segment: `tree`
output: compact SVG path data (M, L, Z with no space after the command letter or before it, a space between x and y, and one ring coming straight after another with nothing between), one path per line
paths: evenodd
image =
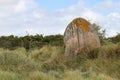
M101 45L104 45L106 43L106 39L105 34L106 36L106 30L101 28L100 26L94 23L92 24L93 26L96 30L100 40Z

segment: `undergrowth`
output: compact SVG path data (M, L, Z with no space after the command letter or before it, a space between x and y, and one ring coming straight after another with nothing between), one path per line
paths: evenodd
M15 50L12 50L0 49L0 80L119 80L120 78L120 43L115 44L107 45L101 46L101 47L96 49L88 48L84 48L79 55L76 56L72 59L68 60L64 55L64 47L52 46L45 46L39 49L32 49L28 51L27 51L23 48L19 48Z

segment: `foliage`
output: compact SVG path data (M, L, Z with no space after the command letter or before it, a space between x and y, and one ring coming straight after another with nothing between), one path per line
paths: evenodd
M120 34L119 32L116 36L110 37L107 39L113 43L117 43L120 42Z
M104 45L105 43L105 37L106 39L105 35L106 33L105 29L100 29L102 28L98 25L94 23L92 24L94 28L95 28L100 40L101 45Z
M102 46L98 48L94 49L90 47L85 47L85 48L81 50L80 54L79 54L72 59L68 60L64 54L64 49L63 36L61 35L54 35L46 36L40 35L38 34L33 36L31 35L27 35L23 37L13 36L14 35L8 36L1 36L0 39L0 80L119 80L120 78L120 59L120 34L117 35L113 37L106 38L105 35L105 30L103 30L99 32L100 28L100 27L94 24L96 28L102 44Z
M58 35L60 34L56 35L53 35L45 36L37 34L36 35L32 36L34 35L28 35L21 37L16 36L12 35L8 36L1 36L0 39L0 48L9 49L13 50L18 48L21 47L26 48L24 49L28 50L36 48L41 48L46 45L57 46L64 46L63 37L63 35ZM101 29L101 27L95 24L93 24L93 28L94 26L96 30L100 40L101 45L112 44L112 43L116 43L120 42L120 35L119 33L115 36L107 38L106 37L105 35L106 33L104 29Z
M31 35L27 35L23 37L13 36L15 35L5 36L1 36L0 39L0 46L1 48L10 49L15 49L19 47L23 47L28 50L31 49L36 48L40 48L46 45L59 46L63 46L64 45L63 42L63 36L61 35L53 35L45 36L37 34L33 36Z

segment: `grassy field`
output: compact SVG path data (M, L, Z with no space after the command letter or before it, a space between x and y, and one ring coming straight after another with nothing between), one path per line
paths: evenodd
M42 47L41 49L32 49L28 51L27 51L23 48L19 48L15 50L0 49L0 80L119 80L120 78L120 43L116 43L118 44L112 44L99 47L101 48L94 49L90 48L86 48L77 56L73 59L69 59L68 61L64 55L64 47L50 46L50 45Z

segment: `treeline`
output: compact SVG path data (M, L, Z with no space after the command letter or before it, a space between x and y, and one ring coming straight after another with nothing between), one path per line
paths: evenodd
M45 36L37 34L36 35L32 36L34 35L28 35L21 37L16 36L12 35L8 36L1 36L0 39L0 48L11 49L15 49L19 47L23 47L28 50L34 48L40 48L46 45L57 46L64 46L63 37L64 36L59 34L57 35L53 35ZM119 32L116 36L107 38L104 38L104 36L99 35L102 46L103 45L106 44L104 45L111 43L116 43L120 42L120 34Z
M113 43L117 43L120 42L120 33L119 33L114 37L112 37L108 38L109 41Z
M34 35L27 35L23 37L13 36L15 35L5 36L1 36L0 39L0 48L11 49L15 49L19 47L23 47L28 50L34 48L40 48L44 46L45 45L59 46L63 46L64 42L63 44L63 35L58 35L60 34L56 35L45 36L37 34L36 35L32 36Z
M111 37L107 37L107 38L103 36L99 36L101 45L106 45L119 43L120 41L120 33L119 33L115 36Z

